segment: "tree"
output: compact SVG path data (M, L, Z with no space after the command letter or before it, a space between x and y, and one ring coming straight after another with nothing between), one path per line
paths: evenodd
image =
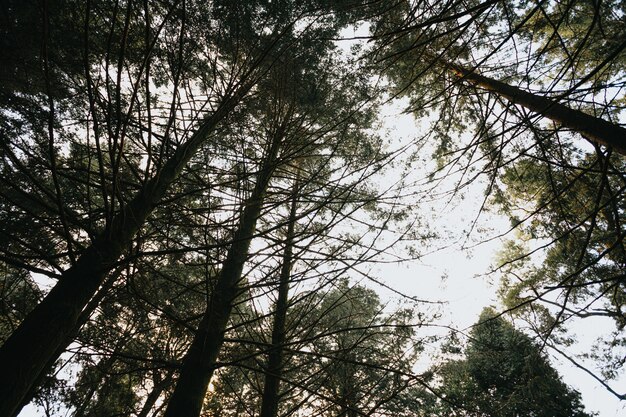
M76 331L82 311L153 211L194 155L216 131L220 124L244 98L285 47L293 47L294 38L282 43L283 34L299 17L289 20L273 13L262 16L246 16L257 24L273 26L270 33L240 31L244 36L232 36L242 29L238 22L247 10L220 4L211 10L200 1L153 8L130 1L111 8L96 8L91 2L77 9L84 19L82 54L84 58L84 78L63 73L79 93L61 107L49 93L46 123L39 123L40 128L12 134L4 149L3 181L10 185L4 194L7 210L18 210L17 222L37 220L43 224L40 243L7 234L5 260L35 272L43 272L60 281L27 316L4 344L0 353L0 366L13 383L0 392L3 413L13 414L61 349L69 344ZM81 139L80 134L57 125L61 115L71 117L82 112L88 113L87 119L77 117L94 136L95 146ZM86 148L87 164L64 171L65 155L57 149L62 145ZM153 81L156 86L173 88L177 93L160 103L152 95ZM77 194L87 194L86 203L65 205ZM201 90L180 94L179 86L189 86L193 81ZM214 12L218 27L206 28L205 23ZM196 93L205 97L201 106L196 105L193 98ZM45 71L39 77L51 84L51 72ZM21 247L35 253L33 257L19 253ZM173 51L168 40L170 36L178 37ZM31 213L30 203L35 203L41 213ZM211 44L218 54L204 54ZM77 181L85 173L94 180ZM141 167L139 155L146 156L146 164ZM35 175L29 166L41 168ZM38 152L28 152L34 143ZM186 107L185 99L192 103L190 110ZM101 18L94 20L94 8Z
M551 366L540 345L506 321L493 310L488 308L483 311L479 320L470 333L468 344L463 350L464 358L447 361L433 371L439 381L439 393L441 397L433 411L437 415L454 415L458 412L470 416L511 417L525 415L552 417L561 416L590 416L583 409L579 393L563 383L559 375Z
M320 404L315 407L320 415L356 416L361 415L395 413L399 415L411 411L400 406L409 392L415 395L410 389L421 381L411 371L422 349L419 339L415 339L415 330L421 323L415 324L412 310L407 309L384 314L384 308L374 291L359 285L350 285L346 279L340 279L323 297L316 313L321 330L311 343L311 351L315 361L317 378L313 382L314 391L320 396Z
M345 277L326 282L326 287L291 295L287 312L285 337L281 352L283 360L278 372L269 375L280 378L274 415L285 416L299 412L314 415L341 415L346 416L371 414L412 416L413 408L425 398L420 378L412 374L411 369L422 349L421 342L414 330L421 325L410 310L404 309L386 313L377 296L372 290L360 285L351 285ZM250 345L240 344L233 353L240 358L232 367L220 371L214 380L207 410L209 415L235 415L246 412L252 414L266 401L267 390L263 382L268 380L269 360L255 359L255 354L270 352L275 346L257 339L249 341Z
M606 317L615 323L615 333L601 337L595 347L599 366L608 380L619 374L623 357L622 346L624 338L624 270L626 258L623 242L625 232L623 224L624 202L623 158L599 153L580 159L573 153L561 151L562 163L557 166L523 160L506 169L502 181L507 190L505 195L499 187L495 193L497 203L518 228L518 239L510 242L501 252L499 261L502 266L501 295L507 307L517 309L516 313L530 322L545 342L561 351L556 345L566 345L568 338L561 335L566 328L565 323L592 317ZM527 254L529 246L540 240L550 242L536 250L543 255L540 264ZM528 208L533 214L532 219L525 219ZM615 395L622 397L601 381Z
M543 116L555 122L549 129L570 130L595 143L603 144L623 154L626 141L626 131L614 116L619 110L619 99L612 97L603 102L602 92L608 90L601 83L621 83L616 69L626 44L617 44L597 26L613 26L617 18L609 6L603 5L593 12L582 2L571 2L562 9L558 4L499 2L445 3L434 7L427 3L398 1L376 19L370 34L376 45L370 53L370 58L392 81L394 95L406 95L412 100L409 109L419 118L434 110L440 118L433 126L433 136L439 143L439 155L475 155L470 150L484 143L494 143L499 136L503 138L492 152L497 158L506 160L505 146L509 147L526 127L536 125ZM580 55L590 57L593 53L589 42L591 38L600 44L605 55L582 61ZM542 88L546 75L542 68L555 74L547 89ZM459 141L460 136L475 129L471 142ZM495 127L498 120L508 125L518 124L500 132ZM592 21L584 20L584 10L594 17ZM504 66L500 62L509 59L513 64ZM592 96L593 107L587 105L588 96ZM590 82L600 86L588 88L584 85ZM497 27L498 18L508 25ZM568 45L554 45L556 39ZM598 62L597 67L590 66L589 62ZM553 93L560 84L563 88Z
M129 148L136 144L141 150L141 134L132 141L133 131L131 116L145 68L145 60L152 52L152 46L145 44L139 48L145 59L127 61L127 43L133 11L138 12L131 1L125 5L125 21L118 50L112 52L111 47L94 59L90 54L97 50L102 22L111 23L111 33L115 33L118 8L114 9L112 19L105 15L108 9L103 9L104 19L96 22L95 45L87 43L84 48L86 78L78 81L86 84L86 90L80 86L82 104L86 106L93 120L86 125L94 130L97 151L93 158L100 167L93 175L98 178L104 213L96 210L103 227L94 227L93 200L87 200L88 210L63 205L69 190L61 185L57 138L66 139L62 127L55 133L58 114L54 109L54 98L50 96L48 109L49 121L44 139L11 134L11 147L4 146L3 179L11 185L5 194L5 199L10 207L25 215L24 219L33 219L29 205L16 200L16 195L43 209L35 219L47 224L46 217L53 216L51 227L43 228L54 237L45 243L65 246L61 262L53 262L52 266L60 270L59 274L50 274L60 281L27 316L4 344L0 353L0 368L13 383L2 387L0 393L1 415L14 415L18 410L19 405L62 348L70 343L82 311L152 211L189 160L220 122L249 90L254 82L250 72L243 78L226 87L213 112L206 116L187 140L172 151L171 122L165 130L160 155L162 159L149 166L143 177L136 174L136 158L130 157ZM111 98L103 110L105 114L104 127L100 126L100 91L94 91L94 80L99 76L89 62L109 65L111 56L116 53L118 60L116 81L105 76L105 97ZM61 247L39 250L16 237L8 237L7 261L18 262L19 257L12 254L23 245L37 256L23 265L36 265L38 260L50 258ZM136 71L129 96L123 96L125 79L123 73L125 62ZM84 11L85 25L83 35L88 38L92 29L90 3ZM171 22L171 12L175 9L161 10L164 14L160 20L165 25ZM131 187L121 185L125 171L133 178ZM41 175L35 175L25 167L42 165ZM29 148L35 145L36 152L15 153ZM43 77L50 84L50 74L44 71ZM80 238L73 237L81 230L87 233ZM99 134L106 135L108 139L102 143ZM123 195L122 189L137 190ZM255 71L256 62L247 71ZM41 273L48 268L34 268ZM37 156L39 149L43 154L43 159ZM90 189L92 184L88 181L85 188ZM158 34L162 26L153 30ZM15 177L25 184L19 185ZM121 117L128 112L129 118Z
M458 76L461 82L466 82L491 92L509 101L510 103L523 106L532 112L548 118L557 124L576 132L591 141L611 148L621 154L626 155L626 129L616 124L575 109L571 109L555 100L514 87L497 80L477 74L475 70L470 70L458 65L439 61L448 69Z
M554 330L575 318L605 316L614 319L618 329L604 340L605 355L596 355L601 368L606 363L607 376L615 376L623 355L623 235L623 139L625 130L619 116L623 113L623 65L625 44L619 36L625 29L620 24L622 5L611 1L595 5L580 1L527 3L500 1L496 2L446 3L433 7L423 2L398 2L385 14L379 15L371 34L377 45L371 57L391 79L394 94L410 97L410 109L418 118L433 112L435 121L423 139L433 138L439 164L432 178L445 181L454 171L462 173L451 194L480 177L486 177L484 202L480 210L496 209L510 216L516 242L510 244L494 269L503 271L506 306L542 318L534 323L546 343L559 343L558 337L550 338ZM592 147L578 138L588 139Z
M267 367L265 372L260 417L276 417L278 409L280 380L284 364L284 357L283 346L286 340L286 323L291 272L293 264L293 250L295 234L295 226L297 215L297 205L299 182L298 173L294 182L285 237L283 253L279 275L278 292L273 317L271 340L271 345L268 352Z
M276 164L288 121L278 116L276 125L267 128L269 135L266 154L257 176L254 189L244 205L240 223L233 237L231 245L215 286L212 290L211 298L206 311L198 327L193 341L183 361L181 372L164 416L188 415L192 416L200 414L206 392L221 346L234 301L239 296L241 276L245 262L248 256L249 247L256 228L256 223L263 207L264 197Z

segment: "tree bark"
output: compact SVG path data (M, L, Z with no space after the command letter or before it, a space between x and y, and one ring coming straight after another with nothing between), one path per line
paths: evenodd
M283 364L283 347L285 340L285 334L286 320L288 305L288 294L293 254L293 250L294 228L296 220L297 195L298 181L296 180L292 194L292 198L288 223L282 262L279 279L278 296L276 303L272 333L271 347L268 353L268 363L265 375L264 388L262 400L260 417L275 417L278 411L280 382L282 374Z
M173 377L173 372L170 371L162 381L155 383L153 389L147 397L141 410L137 415L137 417L148 417L149 413L157 402L162 392L169 387L172 381Z
M70 337L74 340L82 327L89 319L102 300L107 294L121 273L122 269L121 267L110 273L108 277L94 296L82 311L71 333ZM50 360L43 368L41 372L37 377L31 389L24 397L22 402L18 407L17 415L21 409L32 401L48 373L49 370L53 368L57 359L65 350L66 346L61 345L53 355Z
M184 357L179 377L176 386L167 406L164 417L196 417L200 415L207 389L215 367L215 363L223 342L225 332L234 301L240 293L240 284L243 267L249 252L249 247L256 228L256 223L261 211L267 187L273 173L284 130L279 128L273 137L270 148L258 175L254 190L245 203L239 226L233 237L233 241L230 247L205 312L189 349Z
M81 255L74 266L63 272L61 279L42 301L25 319L0 349L0 373L5 382L0 385L0 417L11 417L17 415L25 398L33 388L41 374L45 373L59 351L70 343L82 311L101 285L106 275L115 265L122 252L145 221L156 205L193 155L219 123L252 87L250 83L242 85L231 95L224 99L216 111L202 123L199 128L184 145L180 146L163 167L113 219L108 232L101 234Z
M588 140L610 147L622 155L626 155L626 129L601 118L590 115L579 110L572 109L550 98L535 94L482 75L461 66L440 60L440 62L463 81L493 92L513 103L524 107L531 111L546 117L563 126L579 133Z

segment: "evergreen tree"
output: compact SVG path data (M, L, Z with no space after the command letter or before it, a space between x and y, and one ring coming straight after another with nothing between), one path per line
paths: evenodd
M578 394L563 384L533 341L487 310L473 332L464 359L442 365L440 379L444 400L426 394L424 380L411 371L421 347L414 339L412 314L405 310L388 315L374 292L341 278L398 246L378 243L395 234L398 243L416 235L413 229L389 230L414 218L405 188L392 198L369 181L410 146L388 153L377 129L378 97L405 95L415 116L430 118L426 138L433 138L440 169L430 179L449 176L444 167L460 166L463 178L489 175L485 199L510 217L521 238L503 251L505 303L520 314L539 313L536 325L546 346L558 347L557 333L571 318L611 317L617 329L595 358L605 362L605 376L614 377L622 367L625 341L624 156L626 131L619 121L623 107L624 7L619 1L395 1L261 0L104 1L48 0L37 4L8 0L0 6L0 272L0 369L7 384L0 384L0 416L15 416L32 397L50 411L63 404L76 416L119 415L181 415L258 413L265 417L293 414L297 409L325 415L452 413L458 406L475 415L584 415ZM335 42L347 24L369 23L371 42L341 54ZM534 264L521 241L537 239L549 240L541 264ZM408 165L398 183L405 187L414 165ZM77 372L69 384L60 377L69 369Z
M583 410L580 394L563 383L559 375L550 364L541 347L529 337L514 327L491 309L485 309L470 333L468 344L463 350L464 358L445 362L433 371L439 378L439 393L441 397L433 411L437 415L445 416L459 414L470 416L483 417L513 417L517 416L566 417L585 417L590 415Z
M623 359L624 328L626 324L624 313L624 269L626 265L626 253L623 242L624 238L623 158L599 153L580 159L575 153L561 152L561 165L551 165L523 160L506 169L502 181L502 188L506 187L506 192L497 187L494 200L517 228L517 239L509 241L501 251L498 262L502 265L501 295L507 307L516 309L516 313L531 322L543 340L552 345L564 345L569 338L560 336L566 328L563 323L595 317L606 317L615 323L615 332L602 336L595 346L595 359L607 380L619 375ZM551 243L542 250L543 260L539 263L528 256L528 247L540 239ZM533 214L530 219L526 216L529 206Z

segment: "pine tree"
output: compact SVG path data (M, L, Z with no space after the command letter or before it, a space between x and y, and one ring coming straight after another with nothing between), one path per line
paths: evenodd
M563 383L559 375L550 364L539 344L513 326L491 309L485 309L470 333L468 344L464 349L462 359L447 361L433 371L439 377L439 387L438 392L441 397L434 411L437 415L446 416L457 412L476 417L510 417L528 415L547 417L568 416L590 416L583 409L580 394Z

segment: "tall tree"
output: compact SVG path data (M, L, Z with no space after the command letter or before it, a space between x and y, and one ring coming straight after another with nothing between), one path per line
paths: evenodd
M464 355L462 359L446 361L434 371L440 381L439 393L442 397L433 411L435 415L452 415L457 411L469 416L511 417L523 415L544 416L576 416L583 417L591 415L584 412L579 393L563 383L557 372L553 369L537 343L499 316L491 309L485 309L469 335L469 342L463 351Z
M280 381L284 364L284 358L283 345L286 340L286 324L290 281L292 269L296 219L299 182L299 175L297 174L294 182L285 237L284 246L279 275L278 288L278 293L274 308L271 339L271 345L268 352L267 367L265 372L263 392L260 415L262 417L277 417Z
M196 330L193 342L184 358L179 378L165 412L165 416L190 415L191 416L200 415L208 385L214 369L214 365L220 350L233 303L241 291L241 276L248 254L250 244L255 232L257 220L262 210L266 192L278 159L282 143L285 139L290 117L286 116L276 116L275 124L267 129L269 136L263 162L256 177L254 189L244 205L239 226L233 236L231 245L210 298L206 311Z
M23 246L35 252L35 260L26 263L28 269L38 272L47 272L47 268L38 268L36 260L55 259L50 254L61 250L62 258L48 263L59 273L48 273L60 280L4 343L0 352L0 368L14 383L2 386L0 415L13 415L42 372L46 371L60 348L70 343L81 312L141 227L190 159L252 87L258 76L271 62L268 53L280 38L280 26L270 37L275 40L259 47L251 57L233 57L228 70L222 72L223 61L215 57L194 57L193 65L219 70L220 75L208 80L203 89L208 97L202 109L195 109L183 118L192 124L193 133L181 125L178 115L181 96L174 95L158 145L152 142L156 120L150 120L154 115L147 110L148 142L143 141L142 119L138 124L133 118L142 88L150 109L151 78L146 77L148 62L156 63L155 55L165 60L170 51L156 49L155 44L164 45L168 35L178 34L176 61L161 68L164 73L152 75L157 83L164 81L165 70L170 68L175 89L194 72L186 72L185 44L200 30L194 18L211 16L205 6L184 4L149 10L131 1L112 9L95 9L103 15L101 20L94 19L91 2L77 9L84 13L83 48L85 77L78 80L81 101L73 98L73 105L82 104L89 115L85 126L94 133L95 148L91 148L90 162L100 198L95 200L88 196L94 191L91 182L78 186L88 193L87 208L66 206L63 201L71 195L62 185L60 172L62 164L58 138L66 139L64 128L56 129L61 109L50 93L47 107L48 123L44 124L43 139L13 134L3 148L3 181L11 184L4 194L8 206L23 214L22 220L33 219L28 202L42 208L34 219L44 222L44 231L55 237L41 243L61 246L48 251L15 236L7 236L10 248L5 257L13 263L24 266L15 250ZM142 175L132 150L146 154L148 162ZM40 76L49 84L53 83L44 58L44 73ZM147 25L139 27L130 24L138 14ZM100 64L105 68L104 88L95 82L101 77ZM42 167L41 176L30 171L29 164ZM217 46L213 32L203 39ZM102 45L102 33L109 33L106 45ZM131 40L146 40L137 47ZM78 108L72 108L70 114L79 114ZM213 109L207 113L203 110L207 105ZM27 151L35 144L35 152ZM111 77L109 70L115 72L115 78ZM12 179L18 177L23 185ZM127 78L125 68L131 70Z
M592 142L609 147L621 154L626 155L626 129L619 125L566 106L551 98L529 92L517 87L509 85L498 80L478 74L475 70L470 70L458 65L439 60L437 62L459 77L460 82L465 82L493 93L507 100L513 104L522 106L534 113L546 117L565 128L575 131Z
M431 113L434 120L425 136L417 139L433 138L439 165L434 178L445 179L456 170L462 172L453 192L482 175L486 178L485 197L481 210L493 207L509 215L518 238L530 244L512 243L498 266L505 270L508 307L541 313L537 327L545 341L555 342L551 332L569 320L593 316L613 317L618 330L607 338L613 345L613 354L600 359L616 370L622 328L622 299L622 224L623 176L620 172L622 165L624 128L619 119L623 111L623 64L626 45L623 41L622 5L611 1L595 4L580 1L523 3L503 1L462 3L441 3L432 8L425 2L398 2L376 20L371 33L377 44L373 57L393 82L395 94L409 96L411 109L418 117ZM540 266L529 259L541 255Z
M617 43L598 28L603 25L613 27L618 19L610 5L603 4L593 11L585 2L569 2L567 7L561 7L558 2L543 2L533 5L504 1L430 4L426 2L397 1L374 21L371 34L377 45L370 54L373 60L395 82L395 93L408 95L412 101L410 109L418 114L435 108L442 113L442 130L452 121L460 121L450 106L462 111L467 121L474 120L477 124L486 122L467 109L467 102L476 100L470 96L481 94L481 89L495 96L505 106L509 104L522 106L535 115L549 118L562 128L569 129L592 141L611 147L623 154L626 141L626 130L605 110L598 111L598 107L609 109L619 104L614 98L603 104L600 96L609 86L585 87L588 82L619 83L619 73L616 68L623 58L626 43ZM554 78L546 90L538 92L544 82L545 74L541 68L556 66ZM596 108L589 109L578 103L578 96L594 95ZM604 54L591 59L594 52L590 38L599 43ZM497 27L497 18L507 23L505 27ZM498 135L493 130L489 131L483 126L485 134ZM504 66L499 63L510 59L510 65ZM497 118L497 113L491 110L490 118ZM496 105L483 101L482 107ZM560 82L562 89L553 92ZM488 77L487 72L501 75ZM585 13L593 19L584 20Z

